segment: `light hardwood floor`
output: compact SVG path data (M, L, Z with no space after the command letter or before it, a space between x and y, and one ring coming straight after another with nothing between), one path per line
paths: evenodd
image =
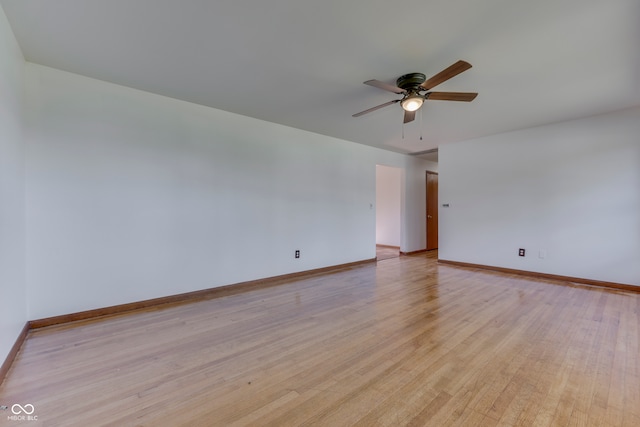
M332 273L285 281L281 285L164 309L116 316L100 321L86 321L32 331L0 390L0 405L33 404L39 422L25 425L64 426L233 426L256 425L285 426L451 426L640 426L640 294L438 265L433 252L385 260ZM19 425L5 419L10 410L0 411L0 425Z
M376 259L379 261L400 256L400 247L395 247L380 245L376 245Z

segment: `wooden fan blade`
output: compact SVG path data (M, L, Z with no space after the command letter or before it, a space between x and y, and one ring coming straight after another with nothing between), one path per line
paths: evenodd
M364 82L364 85L365 84L375 87L398 94L402 94L405 93L405 90L393 85L385 83L384 82L373 79L374 80L369 80Z
M352 115L352 117L359 117L365 114L369 113L387 106L396 103L400 101L401 100L393 100L383 104L373 107L358 113Z
M426 99L433 100L458 101L469 102L475 99L478 94L477 93L455 92L431 92L425 95Z
M407 111L405 110L403 123L408 123L414 120L415 118L416 111Z
M455 63L434 76L424 82L420 86L425 89L430 89L459 74L467 70L472 67L469 63L465 61L460 60Z

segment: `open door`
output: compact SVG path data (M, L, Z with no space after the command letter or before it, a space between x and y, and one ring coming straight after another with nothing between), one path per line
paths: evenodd
M437 173L426 171L426 210L427 250L433 250L438 249L438 175Z

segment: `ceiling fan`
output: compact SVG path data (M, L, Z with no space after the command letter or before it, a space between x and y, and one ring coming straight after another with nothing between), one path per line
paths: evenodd
M457 101L469 102L476 98L477 93L465 92L430 92L430 89L450 79L472 67L468 62L460 60L427 80L425 75L421 73L409 73L398 78L396 82L396 86L391 85L378 80L370 80L363 82L365 84L398 94L402 94L403 98L390 101L355 114L352 117L358 117L395 103L399 103L404 110L404 124L414 120L416 111L422 107L424 100L434 100Z

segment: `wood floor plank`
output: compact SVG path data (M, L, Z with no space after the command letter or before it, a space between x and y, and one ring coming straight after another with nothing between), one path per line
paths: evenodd
M304 426L512 426L557 425L640 426L640 294L440 264L432 251L323 273L286 279L275 285L164 308L155 307L95 320L86 320L31 331L0 389L0 405L33 404L41 426ZM0 412L0 426L5 419L7 410Z

